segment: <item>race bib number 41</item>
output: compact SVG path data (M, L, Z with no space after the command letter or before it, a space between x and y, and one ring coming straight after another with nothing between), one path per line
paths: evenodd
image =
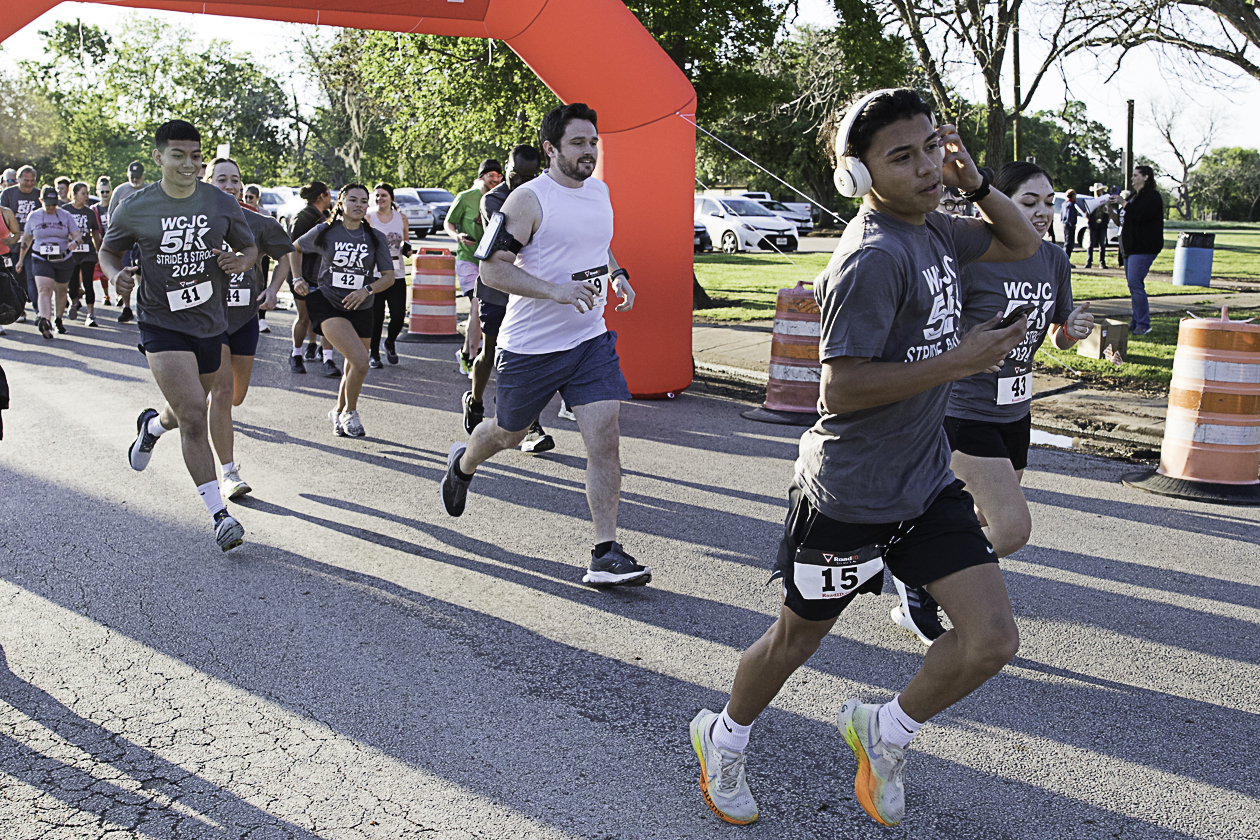
M189 309L203 304L211 298L213 286L210 280L177 290L167 292L168 301L171 311L177 311Z
M852 594L882 571L885 566L882 557L872 546L857 552L827 552L802 547L797 549L793 570L793 582L805 600L821 600L845 597Z

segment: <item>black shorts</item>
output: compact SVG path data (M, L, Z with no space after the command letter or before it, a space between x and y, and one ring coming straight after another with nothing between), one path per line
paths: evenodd
M883 571L862 582L860 571L874 558L881 556L888 570L908 586L921 587L969 567L998 562L975 514L971 495L964 490L963 482L956 480L940 492L925 512L916 519L897 523L867 524L844 523L830 518L815 509L803 492L794 484L789 491L789 509L771 580L780 579L784 588L784 604L803 620L822 621L836 618L858 594L879 594L882 589ZM798 559L798 548L807 550Z
M959 418L946 416L944 425L951 450L975 457L1008 459L1016 471L1026 468L1031 429L1031 413L1021 419L1004 423Z
M69 284L76 265L74 259L67 259L55 261L45 260L42 256L34 255L32 262L34 277L51 277L56 283Z
M479 317L482 327L483 334L496 338L506 313L506 305L493 304L479 298Z
M182 333L154 326L139 324L140 346L146 354L164 352L191 352L196 356L199 375L217 372L221 364L222 348L227 342L226 334L221 334L207 338L198 338Z
M231 356L255 356L260 337L258 317L253 317L247 323L234 332L224 334L223 343L228 346Z
M342 318L350 322L359 338L371 338L374 321L374 310L370 305L367 309L347 310L332 303L324 294L313 289L306 299L307 312L311 320L313 329L316 334L323 336L322 322L334 318Z

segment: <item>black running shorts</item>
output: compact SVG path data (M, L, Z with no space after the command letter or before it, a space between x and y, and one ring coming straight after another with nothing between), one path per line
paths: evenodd
M175 331L140 323L139 328L141 341L140 345L146 355L161 352L191 352L196 356L199 375L217 372L222 361L222 348L227 342L225 333L207 338L199 338Z
M818 511L795 483L789 490L789 509L771 580L780 579L784 588L784 604L801 618L811 621L831 620L838 616L858 594L878 594L882 591L883 571L866 578L871 559L881 555L888 570L908 586L921 587L969 567L998 562L975 514L972 497L964 489L963 482L956 480L939 493L925 512L916 519L897 523L867 524L844 523L830 518Z
M1020 420L1002 423L959 418L946 416L944 425L951 450L982 458L1004 458L1009 460L1016 471L1026 468L1030 441L1031 415L1027 414Z
M365 309L347 310L334 304L321 292L313 288L306 300L307 311L316 334L323 336L322 325L325 321L335 318L345 319L351 324L360 338L371 338L374 319L374 309L370 306Z

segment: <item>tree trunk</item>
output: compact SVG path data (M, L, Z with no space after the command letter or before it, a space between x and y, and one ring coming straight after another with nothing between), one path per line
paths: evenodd
M1000 99L995 100L990 99L986 108L986 117L987 125L984 158L980 164L995 170L999 169L1005 160L1005 151L1007 116L1003 105Z

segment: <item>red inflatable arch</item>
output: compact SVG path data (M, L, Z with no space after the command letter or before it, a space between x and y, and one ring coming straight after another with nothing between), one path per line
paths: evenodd
M619 0L373 0L255 0L251 2L182 2L169 0L110 0L109 5L244 17L354 28L496 39L506 42L564 102L584 101L599 111L602 154L596 174L609 184L616 215L615 255L630 270L638 298L632 313L606 312L610 327L618 331L623 370L636 397L657 397L686 388L692 380L691 334L692 236L695 148L695 130L677 114L693 114L697 97L687 79ZM6 38L56 5L55 0L22 0L0 18L0 39Z

